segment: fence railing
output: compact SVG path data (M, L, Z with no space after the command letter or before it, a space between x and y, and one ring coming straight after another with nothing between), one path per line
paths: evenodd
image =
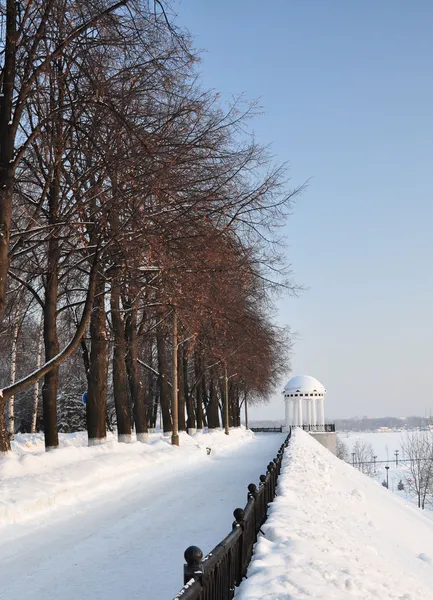
M251 483L248 487L247 503L244 509L238 508L233 512L235 520L232 526L232 531L208 554L203 559L203 554L199 547L193 546L188 547L184 554L186 563L184 567L184 586L176 596L174 600L232 600L235 590L245 576L252 556L254 544L257 540L257 536L267 516L268 504L274 499L278 476L280 472L284 450L288 446L291 435L290 430L288 435L278 451L276 458L268 465L266 475L260 475L259 487Z
M304 424L301 426L304 431L313 432L335 432L335 423L327 423L329 424L317 425L312 425ZM278 427L251 427L250 430L257 433L259 432L262 433L262 432L267 433L272 432L279 433L283 432L283 426ZM292 427L298 427L293 425Z
M335 432L335 424L333 423L327 423L329 424L317 425L310 425L306 424L302 425L302 429L305 431L312 432Z
M251 431L256 433L260 432L265 432L280 433L284 430L282 426L279 427L251 427L250 429Z

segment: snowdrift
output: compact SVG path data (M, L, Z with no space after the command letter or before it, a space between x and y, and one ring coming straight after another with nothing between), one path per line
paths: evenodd
M302 600L306 599L339 600L354 598L365 600L433 600L433 523L427 514L401 499L352 467L336 458L305 432L296 430L286 452L277 490L278 496L270 507L268 520L263 527L264 535L257 542L246 580L241 585L236 596L237 600Z
M176 469L183 468L192 463L208 460L207 448L211 448L212 455L229 450L253 439L254 434L243 427L230 430L230 435L226 436L223 431L217 430L207 433L200 433L190 436L185 433L180 433L180 447L171 446L170 437L165 437L161 434L150 434L150 444L135 443L119 444L112 433L102 446L87 447L87 432L72 434L59 434L60 449L45 453L42 434L17 435L12 445L14 451L0 458L0 527L36 518L57 507L75 505L86 499L92 499L122 487L126 479L145 472L150 478L156 475L160 478Z

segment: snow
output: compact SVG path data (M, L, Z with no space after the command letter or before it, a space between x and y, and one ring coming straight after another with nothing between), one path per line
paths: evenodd
M300 392L305 393L316 392L325 393L326 391L323 385L318 380L313 377L306 375L293 376L290 380L289 380L284 388L284 392Z
M236 596L237 600L304 600L312 598L327 600L346 600L353 597L362 600L430 600L433 596L433 523L424 513L388 491L376 482L335 457L304 431L296 430L285 455L277 490L278 496L270 507L268 521L263 525L264 536L260 536L248 572L248 578L241 585Z
M41 436L18 436L14 444L14 454L0 459L0 512L2 519L0 550L0 574L2 594L10 600L20 600L24 597L51 600L112 600L127 597L161 600L174 597L183 584L183 553L188 545L198 545L206 554L231 530L233 508L245 506L248 483L258 483L258 478L275 455L285 436L278 434L255 435L243 429L232 430L228 437L222 432L198 433L191 437L181 433L180 448L173 447L158 434L151 434L151 444L118 444L113 439L104 446L87 448L85 433L60 437L62 449L44 454ZM210 456L205 448L211 448Z
M0 458L0 526L30 520L60 506L80 503L84 498L100 494L106 489L114 489L122 485L126 477L167 462L176 465L201 461L207 456L206 447L210 447L214 453L221 452L225 447L231 448L253 439L253 433L242 428L227 436L221 431L190 436L180 433L180 449L171 445L170 436L165 437L161 434L149 434L150 443L119 444L114 435L110 434L109 442L88 447L87 432L72 434L60 434L60 450L45 452L42 434L18 434L12 444L12 453Z
M338 437L347 445L349 452L349 463L352 459L351 454L353 447L357 440L370 444L373 448L374 453L377 457L376 472L372 475L379 484L387 480L387 472L385 467L389 465L388 475L389 489L401 497L417 504L418 500L415 493L411 492L407 480L412 477L408 465L400 461L404 456L402 445L405 440L411 435L411 431L393 432L354 432L338 433ZM401 480L404 486L404 490L398 491L398 485ZM399 450L399 455L398 464L396 463L395 450ZM433 508L427 505L426 508L429 509Z
M357 439L372 445L374 452L377 456L377 460L390 460L391 462L395 459L394 454L395 450L399 450L401 456L401 447L402 441L407 437L407 432L342 432L338 432L338 436L348 447L350 454Z

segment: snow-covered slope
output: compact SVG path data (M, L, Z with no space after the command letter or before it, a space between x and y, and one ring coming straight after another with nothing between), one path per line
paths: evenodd
M263 528L265 536L259 538L248 574L237 593L237 600L304 600L313 598L324 600L347 600L351 598L367 600L433 600L433 523L427 515L332 455L310 436L302 431L296 431L286 453L278 487L278 496L271 506L268 519Z

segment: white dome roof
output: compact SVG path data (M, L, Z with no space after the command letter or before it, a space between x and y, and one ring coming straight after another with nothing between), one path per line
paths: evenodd
M322 394L326 392L326 390L322 383L313 377L305 375L300 376L295 376L290 379L287 383L284 388L284 393L322 393Z

